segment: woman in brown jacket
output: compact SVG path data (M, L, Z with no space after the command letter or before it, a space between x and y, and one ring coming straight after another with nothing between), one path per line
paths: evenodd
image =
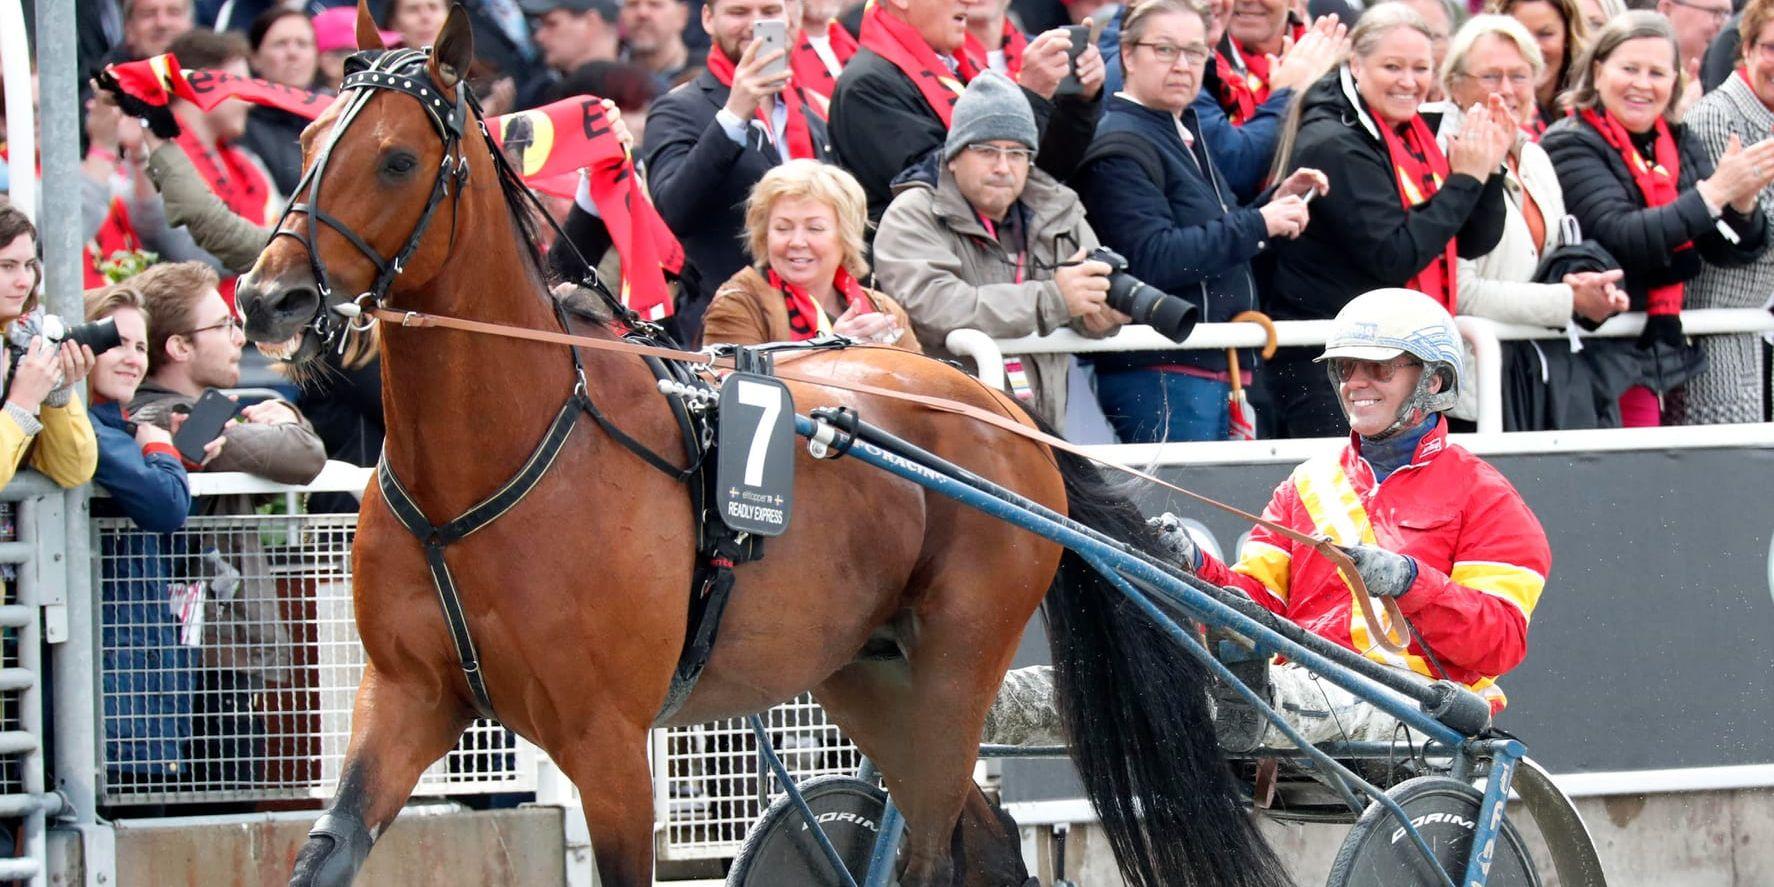
M829 334L921 352L904 309L892 299L857 282L868 270L863 256L866 199L858 182L843 169L809 160L795 160L771 169L753 188L746 213L748 250L758 265L740 270L717 291L705 316L703 338L706 343L754 344L777 341L798 341Z

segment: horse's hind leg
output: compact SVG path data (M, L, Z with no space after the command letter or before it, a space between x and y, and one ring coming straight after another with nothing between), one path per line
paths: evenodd
M317 821L296 860L290 887L341 887L351 884L376 838L398 814L422 772L456 743L468 719L453 703L419 695L379 674L372 665L367 667L355 702L352 733L339 786L326 813Z
M1021 887L1026 877L1015 832L1006 830L971 778L984 716L1003 668L998 651L981 652L979 639L961 639L952 647L926 634L910 666L905 662L858 662L841 671L816 690L818 699L849 736L881 768L895 802L906 818L907 829L900 883L906 887L949 887L952 883L986 887Z

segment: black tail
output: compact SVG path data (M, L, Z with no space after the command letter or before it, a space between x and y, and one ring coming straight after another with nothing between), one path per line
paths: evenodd
M1167 636L1080 556L1067 550L1043 606L1052 652L1060 714L1072 741L1072 754L1126 879L1135 887L1265 887L1290 883L1277 858L1259 835L1219 751L1207 697L1208 670ZM1137 508L1104 481L1095 466L1082 458L1056 451L1073 519L1152 553L1163 552Z

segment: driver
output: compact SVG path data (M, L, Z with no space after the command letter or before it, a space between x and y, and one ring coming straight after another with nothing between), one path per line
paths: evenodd
M1550 570L1550 550L1541 525L1508 480L1488 464L1449 440L1441 413L1454 405L1464 376L1461 339L1450 315L1429 296L1409 289L1387 288L1366 292L1343 307L1319 363L1325 365L1352 433L1345 447L1301 464L1275 491L1262 517L1312 536L1324 535L1349 552L1370 594L1394 599L1410 624L1408 653L1395 655L1377 644L1355 605L1354 592L1330 561L1260 525L1253 530L1237 563L1229 566L1200 549L1172 514L1151 521L1180 561L1206 580L1241 591L1261 606L1368 658L1430 678L1448 677L1487 698L1494 715L1507 701L1496 680L1524 659L1529 621ZM1253 659L1232 669L1274 704L1310 742L1393 739L1398 726L1394 718L1300 667ZM1051 741L1053 716L1039 710L1050 675L1044 668L1013 671L988 717L986 742ZM1218 689L1221 744L1230 752L1292 745L1228 687Z

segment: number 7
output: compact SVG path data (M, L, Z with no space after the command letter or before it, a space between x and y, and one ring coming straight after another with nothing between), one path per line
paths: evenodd
M737 397L740 404L761 408L762 415L754 433L747 457L743 483L752 487L762 486L765 463L770 437L782 408L782 391L778 387L741 379L736 381L739 387Z

